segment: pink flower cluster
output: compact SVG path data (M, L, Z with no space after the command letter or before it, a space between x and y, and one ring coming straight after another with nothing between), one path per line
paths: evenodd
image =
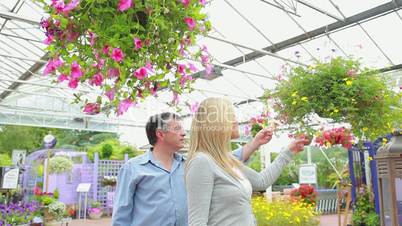
M121 115L137 103L137 99L144 98L149 95L156 96L163 82L163 87L171 87L178 84L182 90L194 80L191 74L199 71L193 63L175 63L190 54L189 47L193 46L194 35L206 30L204 22L194 18L195 13L187 13L180 18L178 29L184 34L178 42L179 48L173 48L180 53L177 58L167 58L166 62L151 57L144 58L152 53L149 49L158 49L160 43L156 42L146 33L137 33L133 36L131 45L127 47L127 42L112 41L104 38L101 31L97 31L95 27L90 25L86 26L78 25L79 9L90 10L82 7L87 7L86 3L80 5L80 0L49 0L49 11L50 17L41 21L41 26L44 30L46 37L44 43L52 47L51 56L44 69L44 75L57 74L57 82L62 83L66 82L69 88L76 89L82 83L86 83L92 86L99 87L102 91L102 98L98 98L96 102L85 101L83 112L92 115L100 113L104 106L104 100L107 100L109 105L113 105L117 115ZM136 5L134 0L120 0L115 2L116 12L134 14L137 9L133 10ZM203 47L200 54L191 54L197 57L200 56L202 64L206 69L207 74L211 73L213 69L207 48ZM206 0L193 1L189 0L179 0L177 7L183 7L187 10L199 10L199 5L205 6ZM175 72L177 80L173 83L167 79L161 78L160 73L166 74L171 71ZM180 100L179 96L181 90L173 92L173 103L177 104ZM149 19L152 15L152 8L148 8L144 10ZM144 59L145 63L137 59ZM76 52L80 52L77 58ZM167 86L165 81L169 81Z
M343 127L339 128L335 128L327 130L321 131L321 133L316 137L315 142L320 146L325 146L330 147L336 145L340 145L348 149L352 147L354 138L350 130Z

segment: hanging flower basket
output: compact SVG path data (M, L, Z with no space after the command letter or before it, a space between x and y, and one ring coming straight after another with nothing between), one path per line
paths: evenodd
M207 48L196 46L196 38L200 35L204 35L209 31L211 26L202 10L206 4L205 0L174 0L170 1L150 0L135 1L131 0L38 0L44 4L45 10L50 14L49 18L42 20L41 25L47 36L45 43L49 45L47 49L51 55L45 69L44 74L58 74L57 83L67 83L70 88L75 89L83 83L101 90L101 94L93 101L86 100L81 92L76 95L76 102L85 102L83 111L89 114L96 114L102 111L108 113L113 110L119 115L123 114L129 108L139 101L151 95L157 95L158 90L168 88L173 91L175 99L185 90L190 88L190 84L193 79L190 74L198 70L192 63L183 63L184 59L188 58L202 62L209 73L212 69Z
M281 80L276 88L273 92L268 92L265 94L275 101L274 107L279 116L279 120L285 123L313 129L309 120L309 116L315 114L322 118L330 119L334 122L348 123L352 126L351 131L356 137L360 138L364 136L369 139L373 139L381 135L389 133L393 128L397 128L401 126L402 104L401 100L402 94L392 89L385 76L381 75L378 71L363 68L357 60L338 57L327 63L319 62L312 66L308 67L297 67L292 69L288 74L287 79Z
M315 141L319 146L328 147L339 145L347 149L351 148L354 143L354 139L352 134L350 130L342 127L338 128L335 128L327 130L322 130L318 132L317 133L317 137L316 135Z

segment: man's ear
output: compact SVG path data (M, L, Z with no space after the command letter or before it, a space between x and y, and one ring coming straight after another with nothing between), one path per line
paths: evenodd
M156 137L160 140L162 140L164 138L164 134L162 130L158 129L156 131Z

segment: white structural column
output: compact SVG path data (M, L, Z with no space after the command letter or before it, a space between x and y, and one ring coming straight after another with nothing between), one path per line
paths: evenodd
M262 168L264 168L268 167L271 163L271 152L268 145L264 145L262 146L261 147L261 158L263 165L262 163ZM272 186L270 186L270 187L266 189L266 195L265 193L266 198L270 201L272 201Z

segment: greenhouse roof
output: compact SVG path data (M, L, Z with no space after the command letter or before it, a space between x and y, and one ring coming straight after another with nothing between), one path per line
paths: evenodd
M214 28L207 37L198 39L200 45L205 44L214 58L216 77L207 80L201 76L194 84L195 91L182 95L180 105L182 115L190 115L189 105L211 96L220 96L228 98L235 104L240 121L245 121L262 111L264 106L259 99L265 90L275 87L275 77L281 74L284 65L296 66L310 64L315 59L323 60L337 56L351 56L361 59L364 65L390 74L399 87L402 82L402 11L402 0L387 1L383 0L359 1L337 0L210 0L205 9ZM74 92L66 86L51 83L52 78L43 75L43 67L46 62L47 56L43 42L45 36L39 25L40 19L46 16L40 5L33 0L0 0L0 123L78 129L121 132L123 128L138 128L142 130L148 116L163 111L176 111L168 105L173 95L168 91L162 92L158 98L151 97L119 118L102 115L90 116L83 114L79 105L71 104L74 98ZM100 91L88 86L80 86L78 90L95 98ZM189 119L185 126L189 127Z

